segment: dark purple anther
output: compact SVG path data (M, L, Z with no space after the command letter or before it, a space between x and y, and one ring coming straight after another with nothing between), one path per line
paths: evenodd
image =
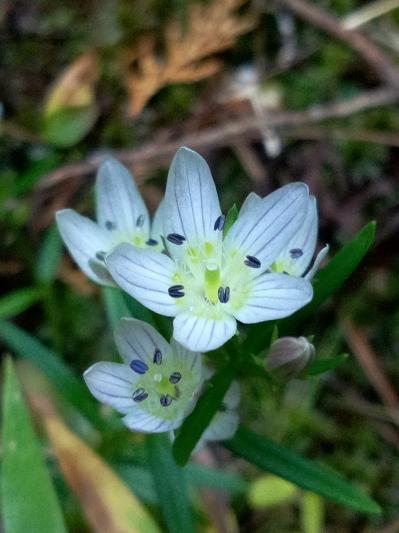
M172 243L178 245L182 245L185 240L186 240L185 237L179 234L175 233L172 233L167 235L167 240Z
M132 399L136 402L140 402L144 400L148 397L148 393L143 389L145 388L139 388L135 390L132 395Z
M105 225L106 229L110 231L115 229L116 228L116 224L113 222L109 220L108 219L105 223Z
M164 395L163 394L160 398L160 401L161 405L165 407L170 405L172 402L172 397L168 394Z
M298 248L294 248L289 251L291 258L294 259L300 258L303 255L303 251L302 250Z
M173 384L177 384L181 379L181 377L182 377L180 372L174 372L170 375L169 380L169 382Z
M185 288L184 287L183 285L176 285L169 287L168 292L171 297L176 298L184 297L185 293L181 291Z
M246 260L244 260L244 264L249 267L254 268L260 268L261 264L260 260L253 256L247 255L246 258Z
M145 373L148 369L148 368L147 364L143 361L139 359L134 359L136 360L132 360L130 364L130 368L135 372L139 374L145 374Z
M162 361L162 351L157 348L154 353L153 359L153 363L159 365L161 365Z
M214 226L214 230L217 231L217 230L222 231L224 227L225 221L225 217L224 215L220 215L216 220Z

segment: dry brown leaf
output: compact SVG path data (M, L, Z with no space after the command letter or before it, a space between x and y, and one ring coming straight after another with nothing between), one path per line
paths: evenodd
M88 107L94 102L94 92L95 84L99 77L99 69L97 52L89 51L80 56L63 71L54 83L47 96L45 106L45 115L51 115L59 109L65 107Z
M59 463L64 476L79 499L93 531L99 533L160 533L160 530L151 516L125 484L96 453L66 427L58 417L51 416L45 419L45 425L51 444Z
M134 71L129 73L125 80L129 99L128 113L133 116L137 116L144 107L150 98L164 86L171 83L183 82L188 83L200 80L217 72L221 64L219 60L213 59L205 59L211 55L230 48L238 36L249 31L254 26L254 20L248 16L237 17L236 11L246 0L215 0L208 4L195 4L190 7L185 28L176 20L171 21L166 29L164 38L165 44L163 59L160 59L156 51L157 40L155 36L146 36L141 39L135 48L126 53L127 65L134 65Z

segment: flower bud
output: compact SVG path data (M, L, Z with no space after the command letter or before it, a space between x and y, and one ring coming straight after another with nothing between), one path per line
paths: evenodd
M276 378L282 380L288 380L299 376L308 364L313 358L315 354L315 347L304 337L283 337L272 343L266 363L267 370Z

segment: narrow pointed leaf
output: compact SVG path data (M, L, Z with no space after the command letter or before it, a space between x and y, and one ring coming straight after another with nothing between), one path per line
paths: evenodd
M235 371L231 364L215 373L209 381L207 389L200 398L191 414L185 419L180 429L173 446L173 454L177 463L181 465L185 465L202 434L211 421L218 409L235 375Z
M237 219L239 213L236 205L235 202L229 210L226 216L224 225L223 230L223 236L225 237L232 226Z
M37 258L35 275L37 280L42 283L50 283L55 279L57 272L63 253L63 243L59 231L54 223L47 231L45 235Z
M336 368L348 359L348 354L341 354L336 356L327 358L317 359L313 361L305 371L304 374L306 376L315 376L326 372L332 370Z
M41 290L36 287L29 287L18 289L5 295L0 298L0 320L8 319L23 312L38 301L41 297Z
M34 431L13 366L10 358L6 362L3 402L2 445L2 470L1 491L2 513L5 530L9 533L41 533L45 532L62 533L66 532L63 518L57 497L41 451L39 441Z
M362 512L372 514L382 513L379 505L362 491L353 485L339 474L311 460L307 459L288 449L246 428L241 426L233 438L225 444L228 449L264 470L281 477L307 490L312 491L336 502Z
M97 413L97 405L84 384L83 379L79 379L58 356L41 343L40 341L12 323L4 321L0 321L0 338L9 348L14 353L20 357L31 361L51 382L55 386L55 390L87 417L92 423L98 427L103 426L102 420Z
M194 527L190 504L188 497L187 484L184 470L175 463L172 454L170 441L167 434L149 434L146 438L149 465L152 472L154 484L158 499L167 528L168 533L194 533Z

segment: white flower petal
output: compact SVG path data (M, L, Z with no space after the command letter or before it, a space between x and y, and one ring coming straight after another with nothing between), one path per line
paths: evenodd
M252 210L245 210L244 214L238 218L226 236L225 243L226 249L239 249L244 256L249 255L257 258L261 263L262 272L270 266L298 229L305 216L308 202L308 187L302 183L293 183L280 188L258 202L258 206Z
M197 351L192 351L188 349L183 346L173 337L170 342L170 346L176 360L184 362L184 364L188 366L193 373L198 376L201 376L200 381L204 379L203 371L203 367L202 354Z
M88 387L93 396L103 403L111 406L123 413L127 413L134 404L132 397L134 390L134 385L139 376L133 372L126 365L117 363L107 362L101 362L93 365L85 371L83 376Z
M320 265L329 252L329 245L326 245L318 254L315 259L314 263L309 271L304 277L307 280L311 280L319 269Z
M183 420L183 416L172 420L167 420L151 415L147 413L137 406L137 408L131 410L123 419L124 424L130 429L136 431L144 433L157 433L166 432L178 428L181 424Z
M308 205L305 218L297 231L290 241L280 254L276 260L277 264L287 265L287 273L291 275L300 276L306 271L312 260L316 246L318 227L318 221L316 200L312 195L308 201ZM293 259L291 251L296 250L303 252L301 256Z
M163 198L155 212L151 229L151 237L159 242L161 240L161 236L163 236L163 222L165 214L165 203Z
M222 232L214 229L215 222L221 214L217 191L209 168L205 160L197 153L187 148L179 148L172 162L168 176L165 197L164 237L170 234L176 234L181 235L193 245L207 241L214 242L220 239ZM173 253L179 253L178 245L167 243Z
M173 322L174 328L173 336L177 341L190 350L201 352L206 352L220 347L235 334L237 328L235 319L231 316L226 314L219 319L213 319L205 317L197 317L188 312L182 312L177 315Z
M252 212L256 209L261 205L262 199L260 196L253 192L250 192L244 201L239 212L239 216L242 216L248 212Z
M194 450L195 451L201 450L208 442L223 441L232 438L237 430L239 422L239 415L234 411L229 410L225 412L218 412L214 417L209 426L206 428Z
M114 335L119 353L126 364L130 364L133 359L139 359L144 361L148 364L153 362L155 352L158 348L163 356L169 355L170 349L169 345L161 335L150 325L142 321L131 318L122 318L118 324Z
M111 244L108 236L100 227L91 220L79 214L71 209L64 209L56 213L56 219L59 231L72 257L78 265L88 277L97 283L109 285L113 285L112 280L103 262L96 259L96 254L100 252L105 254L109 252Z
M251 293L245 305L240 309L234 313L236 319L244 323L253 323L276 319L288 316L306 304L312 299L313 291L311 284L302 278L294 277L283 274L276 274L263 274L254 279Z
M171 259L162 253L147 249L138 249L131 245L125 243L118 246L111 254L106 257L106 264L115 282L124 290L148 308L158 313L168 316L175 316L177 309L176 300L169 295L168 288L174 285L172 281L172 277L175 271L175 264Z
M150 224L148 211L139 191L130 172L120 163L114 159L107 159L100 167L97 175L96 182L97 219L101 227L106 229L111 232L116 231L128 237L137 230L141 231L148 236Z

